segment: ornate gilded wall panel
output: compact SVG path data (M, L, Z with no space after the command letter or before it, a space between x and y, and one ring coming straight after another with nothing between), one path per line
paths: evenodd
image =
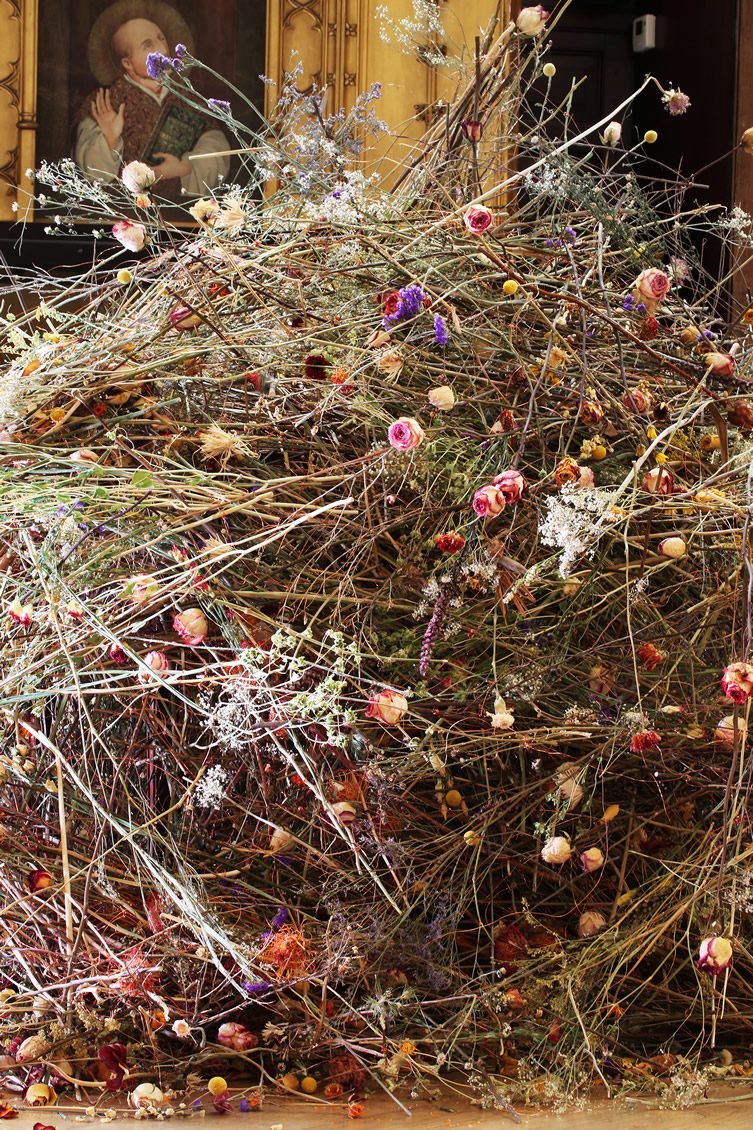
M302 62L301 88L326 83L330 91L327 110L350 109L359 93L375 81L382 83L383 93L378 112L390 125L396 136L382 147L388 159L400 165L407 146L419 136L437 111L437 100L452 96L452 84L441 70L383 40L376 16L379 0L269 0L267 17L266 74L278 84L284 71L289 69L295 52ZM37 80L38 0L0 0L0 220L12 219L19 183L23 194L24 170L37 164L35 147ZM473 37L487 22L495 8L494 0L439 0L452 49L473 53ZM412 14L412 0L383 0L395 21ZM267 87L267 98L274 100L275 87Z

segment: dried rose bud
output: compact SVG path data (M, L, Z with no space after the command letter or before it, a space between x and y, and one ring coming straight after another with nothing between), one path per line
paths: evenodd
M160 592L160 585L156 578L148 574L139 574L126 579L123 583L123 596L132 600L138 604L145 604Z
M34 893L44 890L51 886L54 881L53 876L50 872L44 869L36 869L27 875L27 884L31 892Z
M149 1082L144 1082L137 1085L128 1095L128 1101L131 1106L138 1108L143 1108L151 1106L158 1107L164 1103L164 1095L160 1088L154 1084Z
M625 393L623 397L623 404L630 410L640 414L644 414L650 411L652 404L652 398L649 391L639 386Z
M143 685L153 681L152 674L162 677L170 670L169 662L166 654L162 651L155 650L146 654L143 661L150 670L149 673L140 669L138 678Z
M472 506L475 513L482 518L492 518L497 516L504 510L506 503L505 496L501 489L490 484L476 490L473 497Z
M604 411L597 401L589 400L584 400L581 405L579 415L581 422L588 427L596 427L604 420Z
M172 621L174 629L183 641L190 646L199 646L205 639L208 632L208 623L204 614L199 608L191 607L177 614Z
M20 1064L38 1060L45 1056L50 1048L50 1043L40 1032L25 1038L19 1045L15 1053L15 1062Z
M72 461L78 463L87 463L92 464L98 462L98 454L91 449L85 448L80 448L69 452L68 458Z
M201 322L201 316L193 311L187 306L181 306L172 311L170 315L170 321L173 327L180 332L191 330L198 326Z
M564 836L559 835L551 837L546 842L541 851L541 858L546 863L560 865L565 863L572 857L572 848L569 839Z
M675 560L682 558L687 554L687 546L683 538L677 534L664 539L658 544L658 552L663 556Z
M704 363L706 367L707 373L712 373L718 377L725 378L733 376L736 365L734 357L729 354L720 352L711 351L704 354Z
M748 699L753 697L753 665L745 662L738 662L728 665L724 670L721 681L721 686L726 697L737 704L742 704Z
M555 467L553 473L553 479L555 486L560 487L578 482L581 470L578 464L572 457L566 456Z
M743 400L737 400L728 411L727 415L728 421L745 433L753 430L753 403Z
M583 939L592 937L606 927L606 918L599 911L584 911L580 916L578 922L577 931L578 937Z
M673 491L674 485L673 477L670 472L661 466L656 466L650 470L644 475L643 486L646 492L664 496L670 495Z
M611 672L602 664L596 664L590 669L589 676L589 688L592 693L600 695L610 695L614 689L614 678Z
M590 874L600 869L604 864L604 855L602 851L599 847L594 846L581 853L580 857L580 861L583 871Z
M716 726L714 734L715 740L720 744L730 749L734 747L734 737L735 733L734 720L734 715L729 715L722 718ZM738 718L737 723L737 729L739 740L743 739L747 732L747 724L744 718Z
M455 395L451 387L447 385L442 385L432 388L428 393L428 399L432 406L441 411L449 411L455 406Z
M122 647L117 643L113 643L108 650L108 655L111 660L116 663L121 664L126 662L127 658L126 654Z
M642 320L639 330L639 336L641 340L646 341L654 340L659 335L659 323L657 318L653 315L649 314Z
M219 1027L217 1035L218 1042L224 1046L231 1048L237 1051L246 1051L258 1045L258 1037L242 1024L235 1022L226 1022Z
M475 119L466 119L461 124L462 131L467 139L475 144L481 140L483 132L482 122Z
M337 801L332 806L332 810L338 821L342 826L347 826L353 823L357 816L357 809L350 801Z
M376 693L369 698L366 711L366 717L377 720L387 725L397 725L407 713L408 707L407 699L397 691L387 688Z
M526 478L517 469L509 469L494 477L493 484L504 496L506 503L513 504L520 501L527 486Z
M730 940L721 936L713 936L703 940L699 948L698 969L712 976L716 976L724 972L733 964L733 947Z
M23 605L17 598L8 605L7 611L11 620L24 626L28 626L32 623L33 615L33 608L30 604Z
M519 1010L526 1007L527 1002L518 989L513 988L504 992L503 997L503 1002L505 1007L512 1010Z

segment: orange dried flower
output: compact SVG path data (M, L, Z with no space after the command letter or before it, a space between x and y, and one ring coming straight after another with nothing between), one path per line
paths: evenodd
M282 927L272 936L258 956L258 960L265 964L274 966L276 975L285 980L306 975L311 970L311 962L307 952L307 943L302 931L289 924Z
M351 1119L356 1119L361 1117L364 1112L363 1104L356 1102L352 1102L348 1104L347 1116Z
M654 671L658 665L664 661L664 656L651 642L647 642L638 647L637 656L641 663L647 671Z
M325 1086L323 1093L324 1097L328 1099L332 1099L340 1097L344 1091L342 1087L339 1083L331 1082Z
M339 385L344 384L350 377L350 373L346 368L338 367L333 370L330 377L332 383Z
M577 462L572 458L567 456L560 461L555 468L553 474L553 480L556 486L561 487L567 484L574 483L578 481L580 477L580 468Z

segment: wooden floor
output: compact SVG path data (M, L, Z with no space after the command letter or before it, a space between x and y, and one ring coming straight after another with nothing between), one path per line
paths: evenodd
M218 1130L267 1130L274 1126L286 1130L327 1130L358 1126L391 1130L466 1130L513 1127L516 1122L503 1112L484 1112L460 1102L444 1101L440 1104L405 1100L408 1115L387 1098L375 1096L365 1101L363 1117L357 1122L348 1121L343 1109L289 1099L267 1102L261 1112L220 1116L208 1115L203 1119L190 1118L177 1124L198 1126L210 1123ZM750 1130L753 1125L753 1093L748 1097L737 1091L688 1110L663 1110L634 1101L615 1103L596 1103L588 1110L556 1115L537 1110L521 1112L521 1126L530 1130L697 1130ZM66 1127L103 1125L99 1119L84 1118L80 1123L81 1108L59 1107L23 1111L8 1126L8 1130L31 1130L36 1122L62 1130ZM132 1115L125 1114L110 1124L117 1130L123 1130L128 1118L131 1130L135 1130Z

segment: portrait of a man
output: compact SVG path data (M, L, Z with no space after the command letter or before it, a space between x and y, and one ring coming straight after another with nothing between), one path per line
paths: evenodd
M172 56L180 43L193 53L193 34L180 12L167 0L116 0L100 14L91 27L87 45L88 64L98 86L85 98L77 113L74 150L75 161L91 179L106 181L115 178L124 164L136 159L152 166L158 178L158 194L171 200L200 195L213 188L228 174L228 139L215 121L182 101L149 72L146 59L154 52Z

